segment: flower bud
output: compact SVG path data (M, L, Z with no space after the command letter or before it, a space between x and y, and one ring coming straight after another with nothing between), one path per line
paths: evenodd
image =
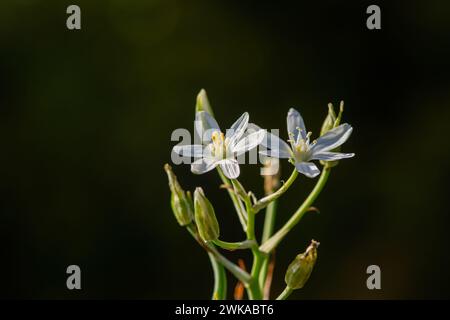
M195 109L196 113L201 111L205 111L211 115L213 118L214 116L206 91L203 89L201 89L197 96L196 101L196 107Z
M195 219L200 237L205 241L218 240L220 232L218 222L215 215L214 208L206 197L201 187L197 187L194 193L194 197Z
M329 108L328 114L323 123L321 129L320 136L322 136L330 130L338 126L339 126L341 120L344 107L344 103L342 100L340 103L340 109L337 118L334 110L334 106L330 103L328 105L328 110ZM333 167L337 165L339 161L326 161L322 160L319 162L323 165L327 165L329 167ZM335 152L339 152L340 151L340 147L337 148L331 151Z
M168 176L170 191L171 189L171 206L176 219L180 226L185 226L192 222L193 218L193 206L191 198L189 192L187 193L183 190L178 182L177 178L173 172L170 165L166 164L164 168Z
M334 124L336 120L336 115L335 113L333 104L329 103L328 106L328 113L322 125L320 133L320 136L324 135L325 133L334 128Z
M317 258L317 247L319 246L319 242L312 240L310 245L304 253L298 255L294 260L288 267L285 277L285 281L288 287L292 289L299 289L303 287L309 278L312 271Z

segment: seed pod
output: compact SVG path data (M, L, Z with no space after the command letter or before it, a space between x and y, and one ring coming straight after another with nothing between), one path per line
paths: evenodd
M317 247L319 246L319 242L312 240L310 245L304 253L298 255L291 263L288 267L285 277L285 281L288 287L292 289L299 289L303 287L309 278L315 264L317 257Z
M197 187L194 193L195 222L196 222L200 237L205 241L217 240L220 234L219 225L213 207L203 192L202 188Z
M170 191L171 189L171 207L176 219L180 226L185 226L191 223L193 219L193 206L192 202L190 198L182 188L178 182L176 175L174 174L170 165L166 164L164 168L168 176Z

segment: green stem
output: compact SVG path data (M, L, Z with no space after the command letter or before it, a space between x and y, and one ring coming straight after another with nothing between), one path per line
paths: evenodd
M265 242L269 239L273 232L276 217L277 201L275 200L269 204L266 208L265 218L261 243ZM266 254L263 259L261 270L259 277L259 283L262 288L264 288L266 282L270 256Z
M219 263L218 262L212 253L208 252L208 254L212 267L214 275L214 287L212 296L212 300L225 300L227 297L227 279L225 270L223 266Z
M253 263L251 273L251 281L247 289L249 299L254 300L259 300L263 299L261 287L259 283L259 276L263 260L263 255L256 246L252 248L253 259ZM246 207L248 220L247 225L247 239L249 240L256 241L255 230L255 213L252 206L250 197L248 195L245 199L245 203Z
M307 198L303 203L281 229L277 232L270 238L260 246L260 250L266 253L270 253L289 232L301 219L306 212L320 193L327 181L331 168L327 166L325 166L320 177L315 186Z
M251 248L256 246L257 248L257 242L253 240L247 240L240 242L228 242L217 239L212 241L215 245L224 249L231 250L246 249Z
M251 276L247 272L243 270L238 266L230 261L218 252L216 248L215 248L213 244L207 244L208 248L209 248L210 252L212 252L218 262L220 263L227 269L238 279L243 283L247 285L251 282Z
M259 283L259 276L261 269L264 257L263 253L261 253L257 248L253 250L252 249L253 257L254 257L251 275L252 280L249 287L248 288L248 294L250 299L253 300L262 300L263 298L262 289Z
M219 252L212 243L208 242L203 242L199 237L195 225L191 223L191 224L186 226L187 229L198 243L206 250L213 255L217 262L218 262L226 268L231 273L238 279L243 283L248 286L251 282L252 279L250 274L245 271L235 264L230 261L222 255Z
M266 209L264 225L262 237L262 242L263 242L267 241L272 234L273 232L276 216L277 203L278 202L274 201L268 205Z
M292 289L287 286L286 287L283 291L276 299L277 300L286 300L290 295L293 291Z
M222 170L218 167L217 170L221 179L223 183L227 188L228 193L233 203L241 224L244 231L246 231L247 227L247 219L245 214L245 210L242 205L242 203L239 199L238 197L231 188L233 188L228 178L223 174Z
M256 213L267 206L268 204L278 198L289 189L289 188L295 180L297 178L298 174L297 170L294 168L293 172L289 178L278 190L271 194L259 200L253 207L254 212Z
M247 210L247 219L248 217L247 224L247 230L246 232L248 241L249 240L254 240L256 239L255 232L255 214L252 208L251 201L249 197L247 197L245 201L246 206Z

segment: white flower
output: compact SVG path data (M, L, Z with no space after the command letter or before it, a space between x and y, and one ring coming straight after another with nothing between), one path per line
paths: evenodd
M202 141L201 145L194 145L174 146L173 151L182 156L198 158L191 165L191 171L196 174L203 174L219 166L227 177L231 179L236 179L240 173L240 169L236 157L252 149L260 144L264 137L266 131L261 129L249 134L244 137L244 134L248 126L249 116L246 112L237 120L225 134L221 130L215 119L208 113L204 111L196 112L195 129Z
M259 153L273 157L291 159L295 166L297 171L311 178L316 177L320 172L316 165L309 161L314 160L321 160L330 161L353 157L355 153L343 153L330 151L342 145L349 137L352 131L352 127L346 123L330 130L315 141L310 144L310 138L311 132L307 133L304 122L299 112L292 108L288 111L287 120L287 126L289 137L290 146L284 141L279 138L274 134L268 133L262 143L262 145L271 150L261 151Z

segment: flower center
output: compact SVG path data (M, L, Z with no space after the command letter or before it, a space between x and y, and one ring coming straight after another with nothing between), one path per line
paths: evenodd
M300 132L299 131L299 135L296 141L292 143L293 148L294 156L296 160L301 162L304 161L308 161L310 147L309 140L310 142L310 137L312 133L310 132L306 135L306 139L303 139Z
M212 135L212 149L211 149L213 156L219 159L223 159L227 157L227 148L229 141L229 139L225 137L223 133L219 131L215 131Z

